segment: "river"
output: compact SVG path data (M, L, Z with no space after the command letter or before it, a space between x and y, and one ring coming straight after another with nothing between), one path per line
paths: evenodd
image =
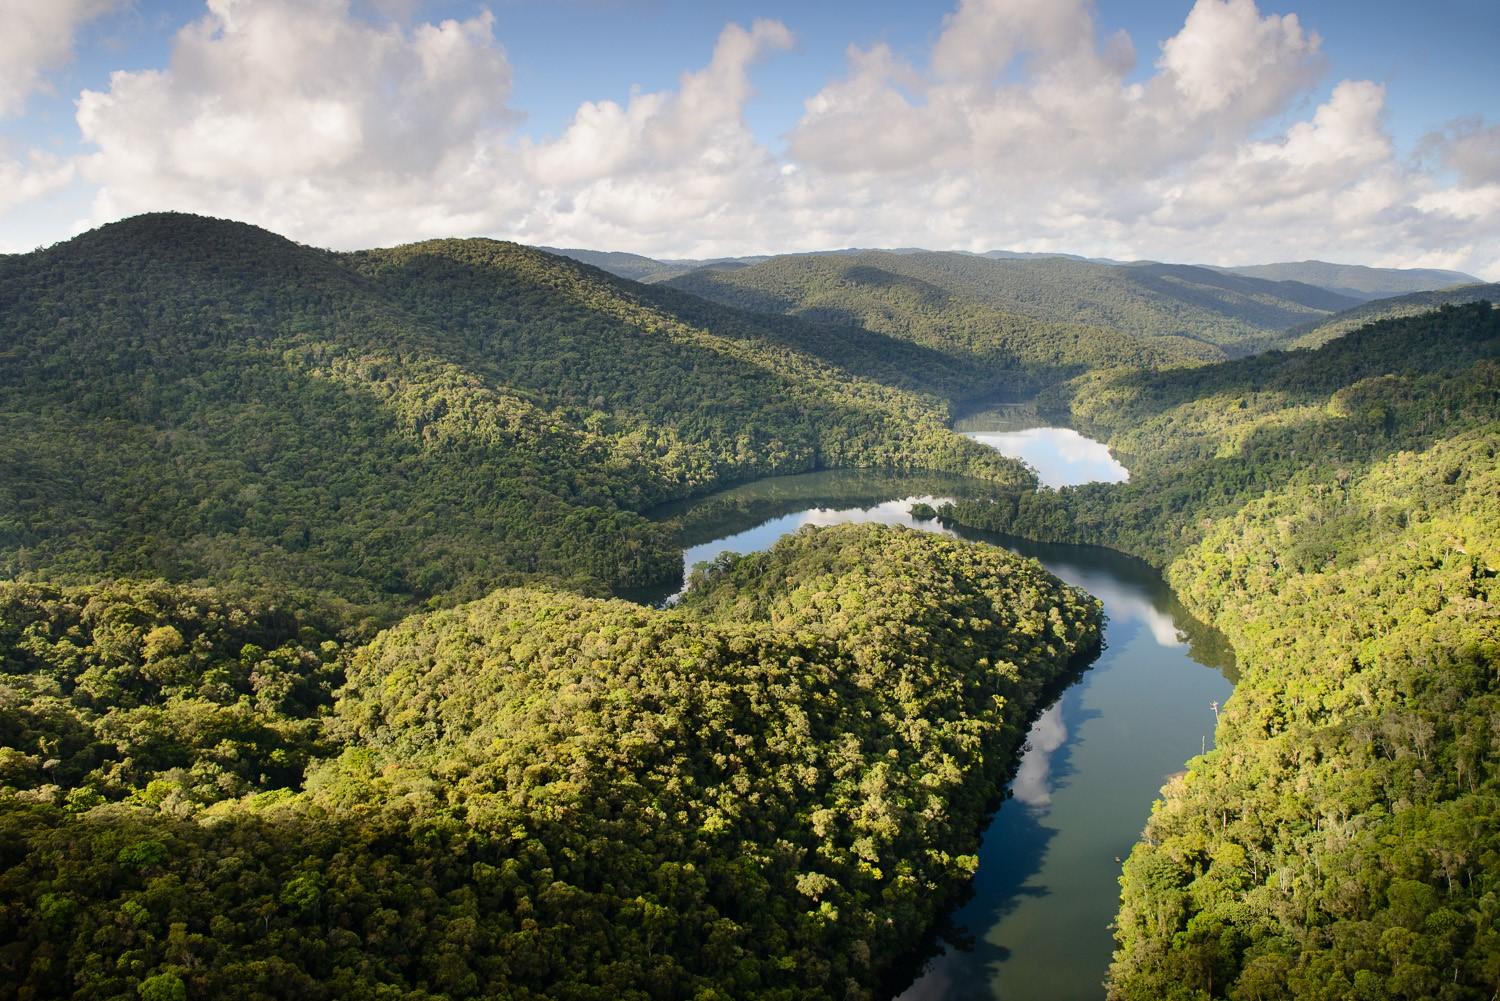
M1005 800L984 834L972 896L950 916L941 948L899 998L905 1001L948 999L1099 999L1112 950L1110 923L1117 907L1119 866L1140 833L1160 786L1192 756L1212 745L1216 709L1231 693L1232 664L1221 637L1189 615L1150 566L1108 549L1034 544L912 518L909 508L920 501L936 506L976 485L949 477L893 477L857 471L830 471L760 481L658 512L678 522L686 569L726 552L758 552L801 526L877 521L996 544L1037 559L1056 576L1102 599L1107 619L1101 656L1035 722ZM1124 472L1101 445L1070 432L1058 435L1027 435L1025 456L1045 483L1077 482L1085 466L1095 478L1122 479ZM642 600L671 601L668 591L634 596Z

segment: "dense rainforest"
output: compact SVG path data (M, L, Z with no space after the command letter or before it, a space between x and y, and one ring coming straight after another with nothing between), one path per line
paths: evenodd
M221 586L286 589L383 619L421 602L476 597L498 586L545 578L596 594L677 574L675 546L638 511L733 480L836 466L940 469L1014 484L1028 480L1022 467L949 430L940 365L790 334L677 293L634 285L574 262L495 240L445 241L349 256L317 251L243 224L163 213L115 223L44 251L0 259L0 574L67 581L141 575Z
M1218 359L1284 344L1286 328L1318 320L1363 301L1299 282L1263 280L1201 267L1144 262L1113 265L1062 258L993 259L953 252L872 253L782 256L741 268L701 268L665 283L724 304L769 313L786 313L831 325L848 324L929 344L955 343L969 351L977 363L989 363L996 352L1008 352L1028 362L1042 365L1153 366L1169 360Z
M1027 469L949 430L949 401L1015 378L917 344L743 313L508 243L457 239L344 255L315 250L241 224L164 213L124 221L37 253L0 259L0 571L0 998L872 996L971 876L979 832L1041 699L1098 647L1100 606L1028 562L995 549L878 527L810 532L755 560L717 566L670 612L602 596L674 578L681 566L672 532L640 512L738 479L832 467L941 471L1011 488L1035 483Z
M1316 347L1379 320L1419 315L1433 311L1445 305L1457 305L1483 301L1500 302L1500 284L1476 282L1434 291L1420 291L1377 300L1341 312L1322 320L1300 325L1288 331L1292 339L1288 347Z
M238 223L157 213L0 264L0 998L792 998L880 996L972 874L979 833L1033 717L1099 644L1100 605L1003 549L875 526L806 530L762 554L700 567L681 603L663 610L609 597L676 580L682 540L744 511L776 513L798 497L730 492L675 518L673 504L750 478L836 467L897 471L936 495L958 475L985 494L944 509L947 520L1053 541L1102 543L1149 559L1234 646L1241 678L1210 751L1171 782L1125 867L1110 990L1117 998L1491 998L1500 986L1500 705L1495 581L1500 560L1500 315L1472 288L1361 306L1326 288L1179 266L916 253L793 256L699 270L646 286L534 249L491 240L446 240L354 253L322 252ZM1126 483L1039 491L1032 472L951 430L957 412L1019 397L1106 440L1132 471Z
M867 997L972 873L980 826L1041 697L1099 643L1099 604L1008 552L893 528L808 529L761 556L714 566L680 607L666 611L539 587L502 589L467 605L413 616L360 647L340 646L316 614L172 585L0 585L0 782L0 997L176 998L551 997Z
M1491 998L1500 985L1500 614L1496 610L1500 550L1500 312L1482 302L1374 324L1314 351L1281 352L1174 373L1095 372L1060 392L1079 421L1107 438L1133 469L1129 484L1032 491L959 504L945 513L960 522L1042 538L1103 543L1143 555L1162 566L1186 605L1228 634L1241 676L1219 724L1216 747L1169 784L1125 870L1111 993L1119 999Z

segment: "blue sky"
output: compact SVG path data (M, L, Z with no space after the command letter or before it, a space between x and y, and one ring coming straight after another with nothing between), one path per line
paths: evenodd
M438 224L541 243L579 242L662 254L811 249L809 242L1023 247L1192 260L1216 249L1236 257L1327 256L1500 271L1500 247L1483 235L1500 198L1491 194L1490 160L1500 161L1500 78L1492 55L1500 36L1500 3L1463 0L1417 4L1391 2L1202 0L1198 3L974 0L953 3L611 0L496 0L476 2L223 0L222 10L194 0L0 0L0 18L27 31L16 11L45 4L77 7L76 16L33 28L32 52L62 45L0 119L0 178L23 177L31 195L0 201L0 249L22 249L144 207L215 208L331 245L422 237ZM489 60L474 88L455 80L450 101L489 101L488 109L449 124L446 152L396 178L351 165L390 153L377 144L288 165L301 174L236 176L233 155L179 177L120 163L166 130L199 115L194 142L216 121L202 109L251 99L175 70L184 25L206 23L205 58L242 58L244 79L280 74L263 53L229 54L231 35L275 14L281 32L367 29L414 43L421 30L452 20L468 25L466 55ZM1140 140L1086 137L1055 179L1003 141L985 142L971 130L978 120L1002 120L1028 149L1102 127L1037 81L1084 50L1106 53L1116 32L1127 34L1135 57L1102 83L1085 71L1079 88L1109 85L1129 108L1184 134L1135 163ZM744 58L725 57L721 105L686 124L642 104L631 123L616 121L611 150L670 132L673 145L655 144L655 161L616 156L613 174L594 176L575 164L556 170L567 150L587 161L598 149L560 142L585 102L609 101L626 111L633 95L660 95L671 106L684 74L709 67L726 25L775 24L756 36ZM1221 60L1265 64L1234 79L1235 99L1206 110L1187 85L1215 90L1200 68L1173 76L1180 108L1129 88L1165 89L1161 47L1189 24L1237 6L1242 17L1199 32ZM294 188L327 198L349 191L367 205L401 192L402 210L365 230L272 206ZM899 151L868 172L840 152L888 140L877 123L898 97L897 122L918 142L964 145L962 155L933 155L920 165ZM1002 49L1014 57L984 68L986 93L956 96L933 54L970 36L976 52ZM1343 240L1309 225L1288 226L1313 174L1348 215ZM1238 223L1212 184L1235 170L1285 195ZM1320 121L1360 154L1339 167L1294 152L1299 127ZM304 62L262 96L268 106L329 86ZM80 94L110 95L114 72L152 76L81 125ZM504 196L445 180L459 157L494 170ZM860 97L829 90L855 77L847 51L885 51L884 69L861 78ZM395 51L364 80L372 91L410 86ZM264 147L296 139L270 131L258 110L237 138ZM378 110L340 92L348 115L367 124ZM1013 206L1031 198L1047 205L1052 217L1029 221ZM411 192L425 182L450 194L418 205ZM662 208L686 190L693 214ZM182 146L163 138L153 154L170 160ZM406 148L433 140L423 133L390 139ZM822 97L830 111L816 122L807 102ZM1377 87L1332 99L1342 83ZM685 174L682 161L699 158L711 166ZM1296 14L1298 38L1276 16ZM1029 136L1026 123L1061 118ZM891 198L927 200L891 211ZM694 217L713 221L695 233L684 225ZM1401 231L1373 241L1367 235L1395 225ZM745 168L733 177L714 156ZM1270 177L1266 158L1286 160ZM1371 129L1388 145L1381 159Z

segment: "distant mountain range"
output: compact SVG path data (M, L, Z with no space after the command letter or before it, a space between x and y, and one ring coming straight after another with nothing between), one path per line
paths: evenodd
M1272 282L1296 282L1317 287L1357 301L1367 301L1425 291L1483 283L1480 278L1462 272L1436 269L1376 268L1311 260L1227 267L1208 265L1165 265L1158 262L1126 261L1061 253L1042 253L993 250L978 254L930 251L918 248L899 248L884 250L849 248L785 256L855 256L865 254L922 255L946 253L997 260L1020 261L1048 259L1071 261L1086 264L1123 266L1196 267ZM768 255L706 259L657 259L629 253L541 247L545 251L578 260L628 279L651 283L664 282L699 269L733 270L769 261Z
M1470 284L1434 291L1425 291L1371 301L1333 315L1323 320L1287 331L1293 338L1290 347L1316 347L1366 325L1378 321L1413 316L1446 306L1485 301L1500 303L1500 283Z
M1371 300L1417 292L1482 283L1481 279L1465 273L1450 270L1377 268L1306 260L1308 261L1232 267L1219 269L1241 275L1275 281L1298 281L1319 286L1356 299Z
M1103 264L1065 257L995 258L962 253L865 251L845 254L787 255L736 268L706 267L667 279L665 284L718 303L755 312L788 315L825 324L860 327L900 338L935 341L971 337L1024 320L1110 330L1164 345L1170 342L1206 361L1284 346L1286 329L1318 321L1363 301L1301 282L1264 280L1201 267L1153 263Z

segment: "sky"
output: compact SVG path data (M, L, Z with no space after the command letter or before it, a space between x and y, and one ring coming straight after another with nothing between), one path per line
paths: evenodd
M1066 252L1116 258L1235 264L1312 258L1384 266L1452 268L1500 281L1500 5L1490 0L1183 0L862 0L489 0L0 0L0 252L22 252L138 212L172 209L246 220L312 245L348 249L445 236L481 236L672 257L743 255L857 246Z

